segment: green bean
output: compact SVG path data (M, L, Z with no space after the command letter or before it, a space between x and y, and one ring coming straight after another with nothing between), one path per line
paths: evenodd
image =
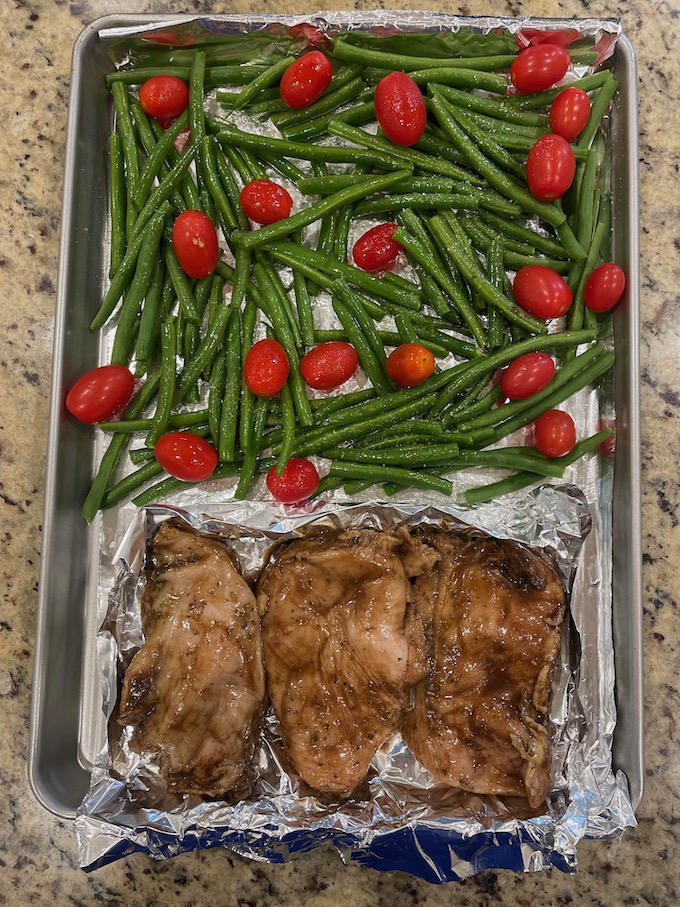
M295 441L295 411L292 394L287 382L282 389L279 396L281 407L282 441L281 449L277 459L276 467L277 475L281 475L287 463L291 456Z
M582 274L571 306L568 315L568 323L570 328L579 329L583 324L584 312L585 304L584 299L585 285L588 278L594 269L597 261L599 257L600 247L605 234L606 228L603 223L599 223L595 229L592 240Z
M107 433L120 434L129 434L151 430L153 419L149 418L124 418L116 421L99 423L99 428ZM205 424L209 418L209 410L202 409L178 413L171 415L168 421L168 429L178 429ZM154 394L158 387L160 373L155 371L155 385Z
M280 129L284 129L290 126L296 126L320 116L324 115L357 97L364 89L363 79L356 77L333 90L332 84L324 95L317 101L308 107L279 114L274 114L271 119L274 124ZM353 72L357 72L356 68L352 68Z
M345 279L348 283L366 292L395 303L403 307L416 310L420 308L419 288L414 285L412 293L406 293L399 288L343 262L322 255L297 243L287 242L275 242L267 245L266 251L279 261L312 277L317 282L324 285L315 268Z
M160 333L160 325L164 319L161 317L162 297L164 281L164 264L161 256L157 256L154 264L150 282L145 295L135 349L135 357L137 362L135 374L138 377L144 374L155 351Z
M427 67L432 68L436 67L449 68L458 66L469 68L479 68L490 71L494 69L503 69L508 68L514 59L516 55L504 55L486 56L475 58L452 58L448 56L444 59L406 55L374 50L349 44L341 37L334 40L333 53L337 58L346 62L356 63L363 66L375 66L381 69L410 72Z
M476 289L487 304L493 305L501 311L505 318L534 333L545 333L545 323L527 313L514 302L509 299L487 280L477 258L466 249L467 238L453 214L449 212L442 216L438 215L429 221L433 231L451 255L465 280Z
M417 85L422 86L432 83L452 86L470 91L479 90L505 96L509 84L507 77L489 72L459 67L438 67L436 68L426 68L412 71L410 75Z
M169 477L150 487L132 499L134 505L141 508L159 499L164 499L176 492L195 487L198 483L190 483L173 477ZM226 478L237 475L241 465L240 463L219 464L211 476L211 480Z
M227 370L227 347L223 345L213 362L209 380L208 415L211 439L214 447L218 450L220 426Z
M444 100L446 110L457 124L461 127L489 159L509 173L525 181L526 176L526 168L521 164L487 132L477 125L474 120L463 111L452 104L447 104Z
M553 258L559 258L566 257L563 247L558 243L541 234L520 225L514 221L484 209L479 214L480 220L494 228L504 235L522 242L533 245L535 249Z
M191 361L185 364L184 368L180 375L174 402L176 406L184 399L187 393L202 373L212 362L223 339L229 315L229 308L221 304L217 309L205 335Z
M238 484L234 494L236 501L245 499L256 472L257 462L257 456L266 425L267 412L269 405L269 399L265 397L258 397L255 402L254 411L252 437L246 447L244 460L242 465Z
M240 226L239 222L233 210L229 199L220 180L215 157L215 141L214 136L204 136L201 142L201 156L206 184L212 196L216 208L222 219L226 232L230 232Z
M130 117L128 92L122 82L114 82L111 87L117 123L117 130L120 135L125 165L125 176L131 197L134 199L137 184L139 177L139 155L134 131Z
M253 344L254 334L257 317L257 309L254 303L248 301L243 312L242 327L241 362L241 390L240 405L239 438L241 448L244 452L248 446L252 430L253 407L255 398L245 382L244 373L245 358Z
M610 78L604 81L592 103L590 115L585 127L581 132L576 142L576 147L582 149L588 149L591 145L600 126L602 119L607 112L618 87L618 82L610 73Z
M316 160L339 163L367 163L388 170L393 170L404 166L396 154L380 154L375 152L335 146L308 144L300 142L294 142L245 132L222 123L217 123L213 125L220 145L243 147L265 151L281 157L290 157L305 160Z
M157 210L164 205L174 192L194 158L194 149L192 144L184 153L170 171L165 174L147 200L137 218L129 240L130 244L137 238L141 236L148 227L150 219Z
M330 134L358 144L370 150L378 156L386 155L386 162L397 158L401 165L408 164L426 171L435 173L441 176L449 176L464 181L471 178L471 174L452 162L434 158L427 154L416 149L396 146L380 136L375 136L348 124L336 117L329 120L327 127Z
M240 310L236 304L232 302L227 326L225 343L226 351L226 380L219 428L218 445L218 456L220 461L229 462L235 460L237 430L239 410L239 401L241 386L241 319Z
M153 478L164 472L163 468L155 459L146 463L139 468L122 479L107 491L102 500L100 506L102 510L109 509L125 498L133 491Z
M397 467L374 466L369 464L342 462L333 460L328 474L335 477L362 478L372 478L375 482L392 481L404 485L423 489L437 491L449 497L453 491L453 486L448 480L423 472Z
M402 227L399 227L394 235L395 241L399 242L422 266L436 280L452 301L464 322L470 329L476 341L480 347L484 346L486 341L484 330L478 317L472 308L468 300L453 281L450 273L443 268L440 263L429 254L428 249Z
M201 319L196 307L192 289L186 274L180 264L171 242L165 242L165 259L166 267L172 279L175 292L179 301L180 308L184 316L189 321L200 325Z
M278 82L288 67L294 60L290 57L285 57L273 64L247 84L237 96L234 106L235 109L241 109L246 105L263 90Z
M497 498L514 491L523 489L537 480L537 475L530 473L520 472L501 481L467 490L464 494L465 500L468 506L475 506ZM554 459L553 462L565 469L581 458L594 450L614 433L609 430L603 430L590 437L577 443L569 454Z
M110 244L110 260L109 277L111 278L121 263L125 253L126 239L126 191L124 179L124 166L122 146L122 142L119 134L115 132L109 136L110 182L109 194L111 239Z
M450 113L442 98L435 92L432 101L432 108L439 122L476 171L489 181L492 187L520 205L524 210L538 215L556 228L566 220L564 213L554 204L536 200L526 188L513 180L498 167L464 132Z
M153 224L153 229L148 231L142 243L136 265L135 273L124 299L118 319L110 360L112 364L127 365L131 357L134 341L134 333L137 326L142 302L148 290L155 267L164 223L160 220Z
M376 329L374 322L365 309L360 298L354 293L346 282L339 279L333 286L333 292L339 296L341 301L347 308L354 318L363 336L371 349L376 360L382 370L384 370L386 359L383 343Z
M231 235L237 243L244 248L254 248L279 239L310 224L337 209L374 192L382 191L398 183L410 173L405 170L398 170L388 174L373 177L355 186L342 190L329 196L289 217L251 232L237 231Z
M256 254L257 261L261 269L265 270L267 277L266 292L261 285L261 290L266 297L269 309L275 306L279 316L287 321L288 329L291 339L297 353L301 358L302 352L302 340L299 326L295 317L290 299L284 287L278 272L268 257L258 250ZM272 298L271 293L276 295Z
M576 87L588 92L600 87L611 79L611 72L603 70L572 81L566 85L529 95L516 95L506 99L507 104L515 108L525 110L550 107L558 95L567 88Z
M175 143L178 137L187 126L189 121L189 114L186 110L163 134L156 142L154 148L150 151L146 162L140 174L134 197L135 205L141 209L148 197L154 181L158 176L162 167L175 147Z
M283 346L287 356L290 370L290 383L291 391L300 423L304 426L311 425L313 420L304 382L300 372L299 361L295 339L292 333L289 320L273 285L270 277L262 263L258 262L254 268L254 274L262 291L262 303L265 313L270 320L279 341Z
M127 287L130 278L136 266L145 235L141 233L128 244L123 260L112 279L98 311L90 324L90 331L95 332L102 328L114 310L121 296ZM169 203L164 203L150 219L146 233L153 232L161 225L161 230L165 218L170 212L171 208Z
M335 312L357 353L362 367L371 381L378 394L389 394L392 389L390 382L385 373L371 346L364 335L359 324L354 316L344 303L343 299L347 288L339 281L335 288L332 305Z
M355 173L333 174L321 177L305 177L298 181L298 188L303 194L316 195L326 195L355 184L367 176ZM453 193L460 185L459 181L450 178L428 177L408 177L401 183L400 188L403 192L410 193Z
M439 86L437 92L447 100L459 107L472 110L510 123L549 128L549 117L545 114L538 114L520 109L510 103L508 99L499 100L467 92L449 86Z
M283 131L288 140L301 142L310 140L326 133L329 121L332 119L356 126L375 121L375 111L374 104L371 100L341 111L336 111L295 127L288 127Z
M263 179L265 176L265 172L256 155L252 153L249 149L240 149L240 153L244 161L249 169L253 179Z
M92 482L82 508L83 516L88 523L92 522L100 508L112 476L119 462L128 441L127 435L122 433L114 436L110 442L103 456L96 474ZM136 419L148 404L158 389L159 379L159 373L157 371L148 377L124 412L123 419L127 420Z
M293 269L293 288L298 318L300 333L303 346L307 348L314 346L315 342L315 332L311 302L306 281L304 276L300 271ZM296 238L299 240L299 234Z
M224 155L215 148L215 161L219 177L230 204L232 212L234 213L238 226L242 229L249 229L249 221L242 208L240 201L240 191L237 183Z
M346 408L376 397L376 393L374 389L369 387L358 391L349 392L328 398L317 398L310 401L314 416L315 422L325 419L333 413Z
M133 465L140 466L153 460L155 455L153 450L146 448L135 448L129 450L128 454L130 461Z
M287 159L278 157L258 151L258 155L260 160L286 178L295 184L304 176L304 172L297 166Z
M356 205L355 212L357 217L392 211L398 211L408 208L434 210L445 208L475 210L480 206L478 200L470 194L456 193L409 193L411 194L394 195L363 200Z
M153 449L161 436L166 432L172 408L175 389L177 342L175 324L171 319L161 324L161 357L159 390L155 414L152 420L152 425L145 441L146 446Z
M173 75L188 83L191 73L191 66L159 66L141 67L130 70L121 69L111 73L106 73L106 83L109 88L116 81L120 81L125 84L140 85L156 75ZM239 85L248 83L267 67L260 65L239 65L237 66L212 66L206 68L206 88L213 88L221 84Z

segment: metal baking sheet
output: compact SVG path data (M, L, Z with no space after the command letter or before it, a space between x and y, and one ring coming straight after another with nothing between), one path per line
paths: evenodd
M93 470L94 448L91 429L66 420L63 405L66 390L78 375L100 363L99 350L87 327L102 295L106 278L107 194L108 171L105 148L113 117L104 77L114 67L99 37L100 29L143 25L164 17L108 16L85 28L74 48L66 149L50 420L29 755L29 777L37 799L47 808L62 817L73 817L88 787L90 766L101 723L101 694L92 671L99 587L100 535L97 521L89 528L79 513ZM639 272L637 146L637 82L634 50L625 35L619 37L612 65L620 87L612 119L613 256L628 274L628 305L619 307L615 314L617 444L613 496L613 621L618 719L613 744L614 767L627 774L634 808L641 800L644 777L642 680L642 632L639 403ZM226 25L242 26L244 21L297 23L302 17L259 16L255 17L214 17ZM384 24L393 13L345 15L354 25ZM531 20L531 24L549 29L552 20ZM475 26L477 20L455 17L458 24ZM169 24L194 17L165 17Z

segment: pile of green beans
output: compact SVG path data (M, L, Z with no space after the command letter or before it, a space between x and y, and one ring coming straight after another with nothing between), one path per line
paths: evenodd
M211 480L236 480L236 498L247 498L256 476L275 466L280 473L291 457L315 456L324 475L317 495L342 486L348 494L379 484L386 495L416 488L451 495L450 472L493 467L508 474L493 485L471 488L464 497L470 507L547 478L556 478L607 438L606 430L580 441L568 456L549 460L532 447L508 447L498 444L546 410L601 381L612 365L609 316L596 316L583 305L587 276L608 254L611 209L606 150L608 115L618 84L605 67L572 81L590 94L592 116L573 147L578 168L572 187L560 203L537 201L528 190L524 164L532 144L549 130L548 111L560 89L512 97L508 73L515 54L439 58L372 50L340 34L328 52L335 73L326 94L304 110L288 110L277 88L294 52L234 65L215 65L203 49L183 49L180 65L126 66L107 76L116 123L108 145L110 164L110 280L90 328L112 330L111 362L131 366L138 380L136 396L119 419L99 425L112 436L83 507L87 519L131 496L139 507L188 486L164 474L152 452L166 431L187 430L212 441L220 459ZM409 72L423 92L428 113L426 132L412 148L395 145L375 127L373 92L378 81L394 69ZM524 265L542 263L564 275L574 294L574 304L557 332L519 307L512 294L511 273ZM356 348L367 387L326 396L310 391L302 378L299 361L312 346L328 340L347 340ZM224 253L213 275L196 280L186 276L170 242L173 219L185 209L201 209L217 227ZM395 221L405 271L377 276L354 267L348 242L379 219ZM278 399L255 398L243 379L244 360L254 341L272 336L286 349L291 374ZM525 400L503 402L494 374L523 353L541 350L555 354L559 366L547 388ZM302 198L290 218L254 229L239 204L242 184L263 177L284 183ZM166 130L145 115L136 95L147 78L163 73L178 76L189 85L189 108ZM434 374L417 387L397 388L385 367L390 350L402 343L424 344L438 360ZM326 294L324 316L335 315L335 328L322 321L318 294ZM593 62L590 49L574 51L580 62ZM124 466L126 449L136 470Z

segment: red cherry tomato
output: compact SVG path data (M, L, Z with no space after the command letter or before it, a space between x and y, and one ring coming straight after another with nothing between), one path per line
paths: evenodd
M156 444L154 450L156 459L163 469L171 475L183 481L192 482L203 481L211 476L218 462L218 454L214 447L206 440L190 432L178 431L163 434Z
M330 61L321 51L314 50L304 54L292 63L285 71L280 82L280 95L287 106L293 109L300 109L308 107L320 98L328 87L332 79L332 67Z
M516 57L510 68L510 78L518 93L525 94L539 92L547 89L559 82L565 75L570 65L571 59L568 51L563 47L553 44L544 43L530 46Z
M578 136L585 126L588 120L591 108L590 101L586 92L580 88L570 87L560 92L552 105L550 111L550 125L552 132L558 134L568 141L572 141Z
M247 217L259 224L265 225L274 223L289 216L293 205L292 197L284 187L274 181L263 179L257 179L246 184L241 191L240 198L241 205Z
M534 424L534 436L536 448L548 458L556 458L567 454L572 450L576 442L576 432L574 422L569 414L561 410L553 409L542 414Z
M155 118L166 119L176 118L185 110L189 102L189 89L185 82L173 75L159 75L151 78L142 85L139 92L139 102L143 110L147 115Z
M538 139L531 148L527 160L526 169L528 186L533 196L542 201L552 201L562 197L573 181L576 165L573 151L567 140L560 135L548 134Z
M408 146L415 144L422 137L426 124L427 114L422 94L414 80L404 72L392 72L381 80L375 89L374 102L376 116L382 130L388 139L397 145Z
M431 351L419 344L407 343L401 345L394 349L387 359L386 364L387 375L401 388L418 386L433 374L435 367L435 359Z
M544 320L560 317L566 313L572 302L572 293L567 283L557 272L546 266L540 265L529 265L520 269L516 274L513 284L513 289L517 303L526 311L535 316Z
M351 344L341 341L331 341L320 344L309 351L302 359L300 365L300 370L307 385L315 389L328 390L338 387L348 380L355 372L358 366L358 356L356 350Z
M591 273L585 285L584 292L586 306L596 312L606 312L615 306L620 300L624 292L626 283L624 271L612 261L602 264Z
M271 468L266 477L266 483L269 490L275 499L285 504L295 504L307 499L315 492L319 484L319 475L317 469L311 461L301 458L292 458L287 463L281 475L277 475L276 466Z
M217 235L212 221L201 211L189 209L179 214L175 221L172 232L172 242L173 248L185 273L192 278L203 278L212 274L219 260L219 247Z
M555 372L555 363L549 355L543 352L532 352L519 357L509 364L502 374L500 383L503 394L512 401L526 398L541 390L549 384Z
M289 363L284 348L276 341L272 339L263 339L253 345L246 356L244 364L244 380L249 389L257 396L268 397L274 396L282 389L286 382L289 374Z
M358 239L353 248L352 254L355 264L363 270L373 273L382 272L389 268L404 248L392 238L399 225L392 223L384 223L371 228Z
M122 411L132 396L134 385L134 375L123 365L106 365L92 370L79 377L70 389L66 397L65 404L68 411L80 421L89 424L105 421Z

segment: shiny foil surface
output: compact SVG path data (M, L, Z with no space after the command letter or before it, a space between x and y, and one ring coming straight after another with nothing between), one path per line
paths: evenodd
M636 824L625 776L612 770L612 741L616 718L614 695L614 656L611 625L611 520L613 468L607 458L591 456L569 468L567 485L542 484L470 510L458 504L460 492L471 485L470 475L454 474L454 502L418 490L389 501L376 500L375 488L350 500L340 491L292 509L271 503L260 479L251 502L233 501L234 481L208 482L174 496L171 502L139 512L129 503L104 514L101 523L100 592L94 684L101 690L102 728L89 791L77 813L76 829L81 865L88 871L138 851L160 859L198 848L224 846L255 860L282 862L318 847L335 848L345 860L384 870L403 870L433 882L460 880L491 867L533 872L549 866L575 871L577 843L584 837L609 838ZM275 718L269 710L262 733L258 759L259 780L251 797L237 804L169 794L152 757L135 754L129 747L131 730L110 721L126 666L143 642L140 614L141 575L146 544L158 521L178 515L202 531L218 533L232 547L247 578L254 581L272 543L301 536L319 525L372 528L465 524L551 552L570 595L561 653L554 673L550 720L553 757L551 792L542 815L522 814L515 803L464 793L436 781L412 756L398 735L376 754L366 783L345 803L328 803L308 794L286 762ZM470 19L435 14L379 12L353 14L326 13L304 18L230 17L228 27L245 31L309 22L325 31L345 27L448 30L471 26L485 33L500 28L516 32L525 27L576 28L589 35L615 37L620 27L614 20L538 20ZM580 392L568 405L582 437L594 433L604 419L614 418L610 387ZM218 18L179 22L182 29L219 32L226 27ZM141 30L137 26L101 36L119 49ZM495 470L477 470L474 485L499 479ZM176 20L166 20L144 29L177 28ZM523 443L525 429L504 443ZM329 316L331 304L320 295L319 302Z

